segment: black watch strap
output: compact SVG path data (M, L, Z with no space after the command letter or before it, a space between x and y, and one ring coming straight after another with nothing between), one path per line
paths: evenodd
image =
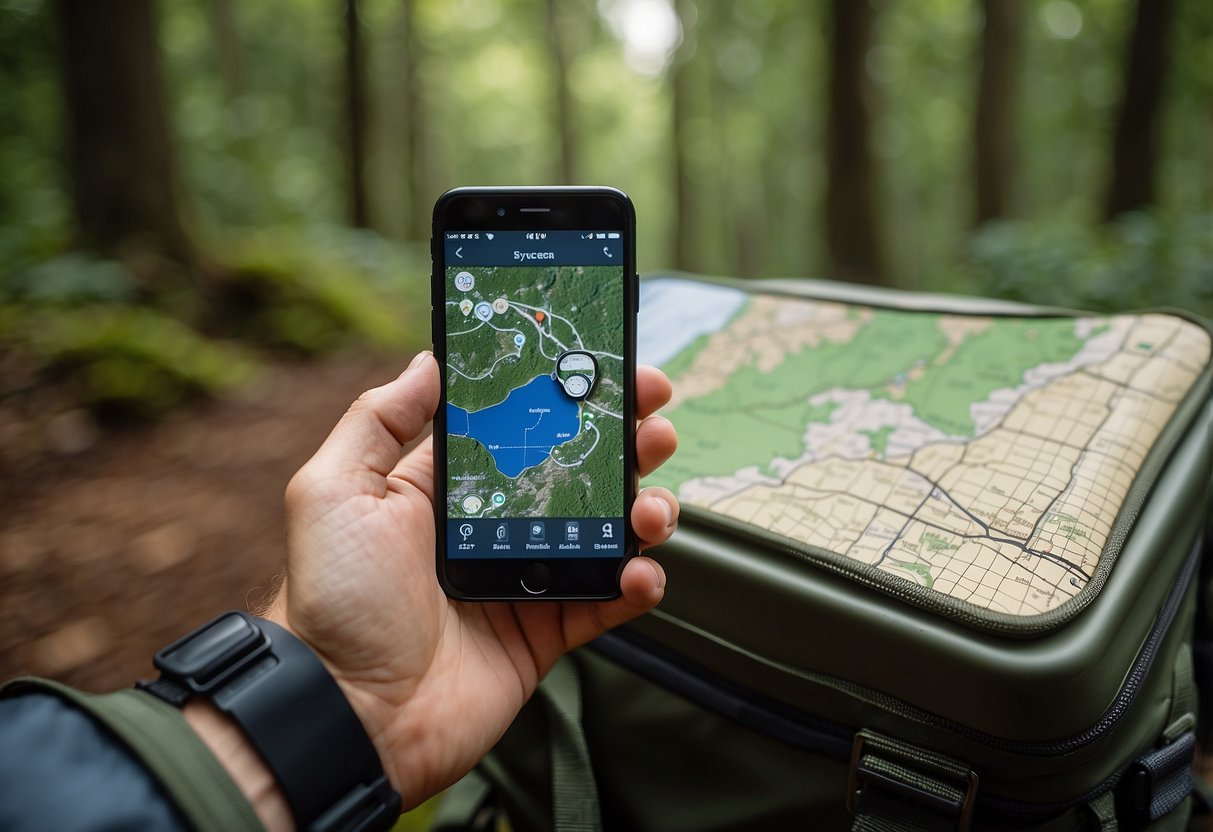
M277 624L236 610L223 614L155 654L154 665L161 673L161 678L138 686L179 707L195 694L210 698L216 708L236 721L272 771L288 802L298 829L316 832L365 832L390 829L400 814L401 799L387 780L374 745L337 684L317 656L307 646Z

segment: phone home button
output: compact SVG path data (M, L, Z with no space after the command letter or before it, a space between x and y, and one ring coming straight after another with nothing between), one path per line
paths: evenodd
M541 562L532 562L522 569L520 577L521 586L526 592L532 595L540 595L548 591L551 585L551 572L549 567Z

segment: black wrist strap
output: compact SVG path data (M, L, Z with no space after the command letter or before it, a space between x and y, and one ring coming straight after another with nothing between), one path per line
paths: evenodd
M385 777L377 751L344 695L318 657L305 645L277 624L234 610L221 615L155 654L154 664L162 673L161 679L138 686L180 708L192 695L203 695L238 724L273 773L288 802L298 829L316 832L358 832L389 829L399 816L401 800Z

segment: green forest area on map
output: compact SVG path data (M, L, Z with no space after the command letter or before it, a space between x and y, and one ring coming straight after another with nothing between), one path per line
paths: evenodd
M770 460L799 458L804 452L806 428L813 423L828 423L835 404L811 404L816 395L834 390L868 391L872 397L909 404L918 419L952 437L974 438L975 428L969 406L987 398L992 391L1021 385L1026 369L1044 364L1070 360L1084 344L1075 333L1073 319L991 319L989 327L967 337L952 351L938 316L872 308L871 317L848 341L826 341L787 355L767 373L745 365L709 394L687 399L666 414L693 443L683 443L675 457L647 481L676 490L686 479L730 474L752 465L766 471ZM711 335L695 339L663 367L677 388L679 376L691 370L696 357L707 348ZM873 448L882 454L887 434L871 436ZM740 307L733 320L744 314L748 304Z
M470 515L461 506L468 494L481 496L484 506L475 516L615 517L623 514L623 386L622 267L546 267L482 266L447 269L447 397L450 404L472 413L502 403L511 392L555 371L556 360L564 350L583 349L595 354L599 366L594 391L580 405L580 429L572 439L554 447L550 458L512 478L500 472L489 449L473 438L448 436L448 514L453 517ZM460 310L460 300L491 303L504 297L512 306L485 322ZM455 274L465 271L475 276L475 286L463 293L452 285ZM494 505L492 494L504 494L504 502ZM514 342L519 333L526 338L520 347ZM535 312L543 311L542 323Z

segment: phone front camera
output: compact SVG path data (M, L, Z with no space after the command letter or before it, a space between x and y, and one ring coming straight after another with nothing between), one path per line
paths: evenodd
M496 212L499 217L503 217L507 211L503 208L499 207Z

